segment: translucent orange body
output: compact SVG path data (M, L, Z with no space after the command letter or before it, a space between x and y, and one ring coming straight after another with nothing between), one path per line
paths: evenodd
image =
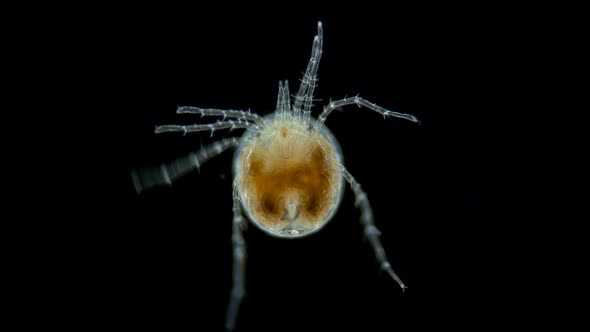
M254 224L271 235L282 237L299 237L307 235L318 230L331 219L340 202L343 190L343 181L341 168L342 160L340 149L332 134L324 127L320 130L311 129L315 122L310 125L299 118L279 115L268 119L263 129L258 132L247 133L243 144L234 157L234 169L237 189L245 211Z

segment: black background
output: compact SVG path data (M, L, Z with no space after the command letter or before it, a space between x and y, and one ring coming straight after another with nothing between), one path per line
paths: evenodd
M240 330L455 330L468 331L546 328L561 330L584 330L588 291L586 151L588 69L583 18L575 8L530 7L360 8L298 8L250 8L227 5L227 9L195 8L171 12L158 8L81 8L21 9L12 14L25 14L4 30L2 114L4 200L1 227L0 329L7 331L59 329L63 331L146 330L171 331L221 331L231 282L231 152L218 157L172 186L136 195L128 171L176 158L224 135L154 135L154 126L166 123L192 123L199 118L174 114L178 105L246 109L265 115L274 108L279 80L289 79L293 93L308 61L317 20L324 22L324 54L319 71L316 110L330 99L358 94L384 107L416 115L422 122L421 126L398 119L384 120L377 114L353 107L332 114L326 123L340 142L348 169L366 189L391 263L409 288L405 293L378 268L360 227L352 193L347 189L340 210L324 230L307 238L292 240L273 239L252 226L248 229L247 294L239 319Z

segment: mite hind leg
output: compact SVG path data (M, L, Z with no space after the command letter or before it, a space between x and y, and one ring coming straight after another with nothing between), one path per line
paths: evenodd
M233 248L233 272L232 282L233 282L228 305L226 317L225 327L227 331L233 331L235 327L241 303L245 293L245 262L246 256L245 241L243 237L242 231L245 227L246 223L241 211L239 196L234 185L233 202L232 244Z
M132 178L135 188L138 193L153 187L166 185L169 186L176 180L182 176L198 168L211 158L216 156L228 149L237 147L239 144L239 138L227 138L215 142L185 156L163 164L153 167L134 169L131 173Z
M384 249L379 238L380 232L374 224L372 209L368 200L366 193L362 190L361 186L349 172L342 166L343 175L350 185L355 197L355 205L360 209L361 215L360 221L364 229L364 235L368 240L374 251L377 259L382 269L386 271L400 286L404 290L407 288L393 269L387 257Z

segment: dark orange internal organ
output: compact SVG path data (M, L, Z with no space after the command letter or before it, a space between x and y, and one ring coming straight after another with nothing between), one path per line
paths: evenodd
M270 224L281 223L293 221L313 223L323 221L328 213L333 201L334 166L330 158L326 158L326 153L320 144L311 144L307 153L289 153L289 149L285 149L285 153L270 153L264 148L253 149L248 161L247 174L244 184L255 199L251 201L256 215L263 218L259 221Z

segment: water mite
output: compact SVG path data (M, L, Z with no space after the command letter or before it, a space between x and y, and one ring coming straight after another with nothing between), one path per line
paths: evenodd
M185 106L177 108L177 113L221 117L214 123L186 125L161 125L154 130L157 134L171 132L188 133L226 129L247 129L243 136L221 139L195 152L159 166L133 170L132 179L138 193L148 188L161 185L169 185L181 176L201 167L207 160L231 148L237 148L233 161L233 223L232 232L233 254L233 284L227 311L225 327L229 332L235 328L239 307L244 295L245 255L245 243L243 232L246 221L242 211L254 225L269 235L281 238L301 238L316 232L332 219L340 204L346 182L350 185L355 197L355 204L360 210L360 219L365 235L373 249L380 265L402 288L406 288L391 266L379 238L380 233L374 224L372 210L366 194L359 184L343 165L342 151L335 137L323 123L333 110L349 105L367 108L380 114L385 118L394 117L419 122L414 116L385 109L358 96L331 101L316 119L311 116L314 89L317 81L317 72L323 48L323 36L322 23L318 22L316 35L313 41L312 54L298 90L292 101L287 80L279 83L277 103L275 112L263 117L249 111L214 109Z

